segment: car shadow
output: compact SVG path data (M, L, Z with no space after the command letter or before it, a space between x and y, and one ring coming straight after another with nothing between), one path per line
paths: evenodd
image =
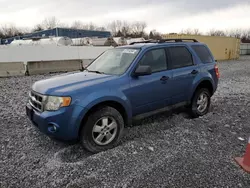
M182 108L175 109L170 111L160 113L140 120L134 121L132 125L130 126L125 127L123 137L122 137L120 146L129 142L142 138L147 137L148 135L156 133L158 131L167 130L172 128L176 126L171 121L172 117L176 115L180 115L185 118L189 118L189 116L186 108L182 107ZM58 140L51 138L54 142L62 142L64 143L64 147L62 149L55 153L54 158L57 162L70 164L74 164L80 162L82 162L89 157L94 155L96 155L92 153L87 151L83 148L78 140L73 141L71 142Z

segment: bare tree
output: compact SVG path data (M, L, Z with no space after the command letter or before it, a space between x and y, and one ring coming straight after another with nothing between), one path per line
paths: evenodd
M191 35L192 33L192 29L188 28L189 29L182 29L180 33L180 34L184 34Z
M250 29L246 29L246 31L245 29L241 37L241 42L245 43L249 43L250 41Z
M95 30L97 26L93 23L91 21L90 23L85 25L85 29L90 30Z
M99 27L98 27L94 30L101 31L106 31L106 28L103 26Z
M0 38L7 38L17 36L21 36L25 34L30 32L31 31L27 28L19 28L14 25L2 25L0 28Z
M42 25L40 24L39 24L35 25L35 26L32 30L32 32L42 31L43 29Z
M194 35L201 35L202 33L198 30L200 29L194 29L193 32Z
M81 29L85 26L84 25L81 21L75 21L71 24L71 28L74 29Z
M129 22L120 20L116 20L108 24L108 28L112 33L114 36L118 36L119 35L127 37L140 36L144 33L144 29L146 28L146 23L144 22Z
M244 29L246 30L242 30L241 38L244 39L250 39L250 29Z
M123 36L125 37L129 35L131 31L131 26L128 22L124 21L123 21L121 30L120 30Z
M133 34L138 37L141 36L143 36L144 32L144 31L147 26L146 22L135 22L131 24L132 26L131 25L131 30L132 34Z
M0 39L5 38L5 37L1 29L0 30ZM0 40L0 42L1 42L1 41Z
M240 38L242 37L243 31L242 29L234 29L230 30L228 30L226 31L227 35L227 36L231 37Z
M198 30L200 29L193 29L189 28L187 29L181 29L183 30L179 33L181 34L194 35L201 35L202 33Z
M117 35L118 31L120 31L121 33L122 27L122 21L120 20L114 20L116 21L112 21L112 22L108 24L108 29L111 30L111 31L113 35Z
M31 29L26 27L22 28L19 28L17 29L21 31L21 33L26 34L31 32Z
M18 29L13 25L3 25L1 28L1 30L2 34L6 37L10 37L18 35Z
M226 36L226 33L224 31L220 30L211 29L208 33L208 35L213 36Z
M70 25L66 23L60 22L58 26L56 27L66 28L70 28Z
M56 27L60 26L60 22L57 18L53 16L54 17L49 17L44 19L41 24L40 24L43 29L52 29Z
M92 30L96 30L97 28L101 29L93 23L91 22L87 24L80 21L76 21L72 23L71 28L76 29L81 29Z
M154 39L159 40L157 39L162 39L161 33L160 33L154 29L155 30L151 30L148 37L150 39Z
M22 28L17 28L16 26L12 25L3 25L0 30L1 31L1 35L5 38L10 37L22 35L27 32L26 29Z
M212 29L206 33L211 36L226 36L240 38L246 38L244 39L250 38L250 29L242 30L244 29L238 29L224 30L226 31L216 29ZM197 29L192 29L188 28L190 29L185 29L185 30L183 29L180 33L180 34L197 35L201 35L202 33Z

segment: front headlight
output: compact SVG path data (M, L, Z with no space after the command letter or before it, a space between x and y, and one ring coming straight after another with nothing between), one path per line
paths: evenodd
M59 109L61 107L65 107L69 106L71 102L71 98L69 97L62 97L52 96L48 96L45 103L45 109L43 110L51 111L55 111Z

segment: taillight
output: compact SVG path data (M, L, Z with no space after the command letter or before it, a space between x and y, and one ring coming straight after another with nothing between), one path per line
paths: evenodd
M214 67L217 78L220 78L220 75L219 70L217 65L214 66L216 67Z

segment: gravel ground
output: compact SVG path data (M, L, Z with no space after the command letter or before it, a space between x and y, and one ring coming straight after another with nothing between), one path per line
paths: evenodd
M0 78L0 151L0 187L64 187L68 188L89 187L204 187L250 187L250 175L244 172L234 161L234 157L240 156L244 154L250 131L250 107L250 57L245 56L237 61L219 62L221 77L219 87L212 99L211 112L202 118L190 119L185 111L157 115L137 123L133 126L126 128L124 137L121 145L111 150L93 155L84 151L79 144L64 143L52 140L38 132L29 122L25 116L25 105L29 89L33 82L51 76L47 75L32 76L28 77Z

